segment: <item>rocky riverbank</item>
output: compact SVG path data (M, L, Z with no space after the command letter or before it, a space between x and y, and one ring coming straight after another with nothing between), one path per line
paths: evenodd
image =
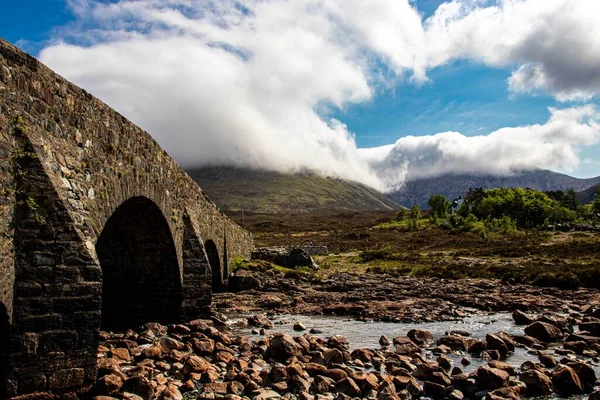
M600 398L600 393L594 391L598 382L595 370L600 352L600 309L591 308L565 317L556 315L531 316L518 311L513 314L515 323L524 324L524 335L511 335L505 332L490 333L481 339L472 338L469 332L454 331L436 339L426 330L412 329L403 336L389 338L382 336L378 348L350 350L350 343L338 334L324 339L301 331L296 337L283 333L243 336L229 335L225 327L218 328L214 325L224 325L221 317L168 326L151 323L124 333L102 333L102 343L99 349L99 378L89 393L98 400L115 398L140 399L266 399L340 399L357 398L402 399L425 397L459 399L467 398L510 399L553 394L563 396L590 394L590 398ZM517 367L510 363L511 356L517 349L525 350L532 358ZM246 322L260 330L271 326L269 320L260 316L253 316ZM463 370L474 361L484 364L468 373ZM305 329L300 323L295 329L300 331Z
M340 273L329 275L322 279L315 279L315 275L300 273L268 269L251 271L236 270L236 286L244 290L238 293L222 293L213 298L213 304L217 310L227 312L257 312L268 311L273 313L351 316L358 319L392 322L420 322L454 320L480 312L490 312L522 310L530 312L558 312L563 313L580 312L600 305L600 291L594 289L564 290L509 283L491 279L460 279L454 280L431 278L395 277L387 274L373 273L356 274Z

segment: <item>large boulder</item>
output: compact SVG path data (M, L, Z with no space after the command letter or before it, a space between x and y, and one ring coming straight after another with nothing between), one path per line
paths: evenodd
M242 269L238 269L233 276L229 277L227 289L231 292L235 293L248 290L258 289L262 288L262 283L259 278L258 278L248 271Z
M504 341L497 335L491 334L487 334L486 337L487 348L493 350L497 350L500 354L502 357L506 357L509 351L508 347Z
M294 341L290 335L282 333L278 333L271 339L269 349L271 357L278 361L284 361L293 356L298 356L302 354L302 347Z
M576 373L573 369L567 366L559 366L553 371L552 376L552 381L557 392L558 392L563 396L569 396L577 394L580 394L584 392L584 387L580 379Z
M524 330L527 335L528 335L544 342L552 342L557 341L561 339L563 335L559 328L551 324L546 322L537 321L527 326Z
M580 331L585 331L589 332L591 336L600 337L600 322L596 321L592 321L594 322L585 322L580 324L579 327Z
M476 371L479 385L482 389L487 389L492 390L500 388L508 385L509 380L510 376L507 372L496 368L492 368L487 366L482 366Z
M529 316L522 311L520 310L515 310L512 315L513 318L516 325L528 325L534 322L534 320Z
M530 396L543 396L550 395L553 391L553 385L551 379L547 375L540 371L535 369L530 369L520 374L520 380L526 384L527 389L526 393Z
M433 335L429 331L420 329L411 329L407 334L408 338L416 344L422 346L431 344L434 340Z

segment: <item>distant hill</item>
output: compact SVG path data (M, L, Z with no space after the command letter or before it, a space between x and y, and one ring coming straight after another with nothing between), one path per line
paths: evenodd
M566 190L572 188L576 191L582 191L600 183L600 177L585 179L580 179L547 170L534 170L521 172L511 176L463 174L457 175L450 174L432 178L419 179L407 182L405 186L399 190L388 194L392 199L405 206L410 207L416 203L423 208L427 208L427 202L430 196L436 194L442 194L451 200L467 193L470 188L483 188L518 187L529 188L543 191L560 190Z
M207 195L224 211L237 211L241 210L264 213L293 212L316 212L330 210L388 210L397 209L401 206L382 193L358 183L334 178L325 178L311 172L288 174L263 170L255 170L230 167L207 167L187 170L188 174L196 181Z
M600 189L600 183L599 183L585 190L577 192L577 197L581 204L588 204L592 202L594 200L595 196L597 190Z

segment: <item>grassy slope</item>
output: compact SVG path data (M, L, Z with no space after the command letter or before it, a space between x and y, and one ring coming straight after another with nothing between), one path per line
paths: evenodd
M394 217L394 213L389 211L373 211L369 212L334 212L314 214L246 214L243 219L240 213L232 213L231 217L253 233L257 246L298 246L310 243L328 246L331 255L314 257L321 268L318 273L323 277L336 273L362 273L367 271L418 277L459 278L497 278L512 282L566 288L581 286L599 288L600 284L600 234L581 232L550 232L531 230L507 235L491 234L485 239L476 234L445 230L432 226L426 218L420 222L423 229L416 231L389 229L375 229L374 227Z
M227 167L212 167L199 169L191 169L187 171L190 175L201 187L204 191L221 209L229 211L237 211L242 209L246 211L270 213L287 212L312 212L328 210L391 210L401 208L398 204L383 194L358 183L345 181L333 178L325 178L312 173L284 174L270 171L242 169Z

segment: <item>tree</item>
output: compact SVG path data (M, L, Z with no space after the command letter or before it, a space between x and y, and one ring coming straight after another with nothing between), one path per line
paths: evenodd
M573 188L569 189L565 192L565 197L562 203L561 204L571 210L576 211L580 205L580 203L577 197L575 190Z
M600 214L600 188L598 188L596 192L595 197L593 204L594 208L594 213L596 216L597 218Z
M397 221L401 221L404 220L405 217L407 212L407 209L403 207L398 210L395 216L395 220Z
M419 228L419 220L421 217L420 209L418 205L415 204L412 208L411 208L408 222L408 226L411 231L418 230Z
M450 202L446 198L445 196L441 195L432 195L428 201L428 205L431 210L433 218L444 218L446 215L450 206Z
M410 219L418 220L421 218L420 207L416 204L411 208L410 213Z

